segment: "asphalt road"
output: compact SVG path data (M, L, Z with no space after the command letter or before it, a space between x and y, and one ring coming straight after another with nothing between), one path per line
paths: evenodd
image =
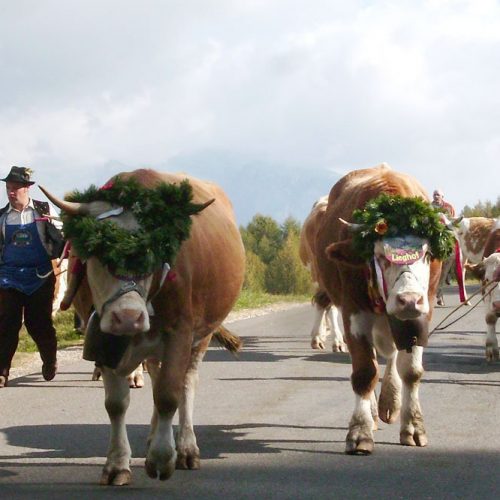
M399 425L382 424L376 434L376 453L368 457L344 455L344 441L354 400L350 386L350 363L348 355L314 351L309 348L309 332L312 320L312 307L305 305L286 311L235 322L230 329L243 337L246 346L237 361L219 348L211 348L202 367L195 412L196 431L203 461L200 471L178 471L166 482L148 479L143 469L145 445L152 405L148 379L146 388L133 391L127 421L134 458L132 462L133 484L123 487L106 487L97 485L106 454L109 426L103 403L102 383L90 381L92 364L81 360L64 364L55 380L47 384L38 373L11 380L10 386L0 391L0 498L70 499L107 498L239 499L358 498L486 499L499 497L500 445L500 362L489 366L484 359L484 310L482 305L443 332L434 333L424 356L426 372L420 391L430 446L420 449L399 446ZM453 308L436 308L434 325ZM455 295L446 297L450 305L458 303Z

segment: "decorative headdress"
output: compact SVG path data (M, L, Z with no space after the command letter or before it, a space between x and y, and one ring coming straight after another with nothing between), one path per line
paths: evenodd
M455 241L453 233L441 221L441 212L420 197L409 198L396 195L381 194L367 203L363 209L358 209L353 212L353 221L361 226L353 233L353 247L358 254L368 260L373 256L373 248L376 241L383 238L411 235L426 239L429 243L431 253L433 257L442 260L446 259L453 252Z
M186 179L178 185L161 182L153 188L146 188L132 178L126 180L116 177L100 189L93 185L84 192L75 191L64 198L68 201L86 203L97 201L107 202L117 209L109 213L110 217L102 218L86 215L71 215L61 212L65 237L70 240L80 258L85 259L94 255L116 275L145 276L166 262L172 265L181 245L189 236L192 222L191 216L198 213L211 203L199 204L192 203L192 187ZM131 211L137 220L139 229L129 230L119 227L113 220L113 215L121 214L121 209Z

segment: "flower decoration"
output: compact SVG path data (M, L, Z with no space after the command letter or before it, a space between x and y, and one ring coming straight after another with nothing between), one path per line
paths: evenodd
M388 229L388 225L386 221L383 218L382 220L378 221L375 226L374 229L375 232L381 236L382 236L387 233Z
M192 203L192 188L187 180L177 184L159 183L153 188L147 188L141 185L133 178L125 180L115 177L101 188L92 186L83 193L76 191L66 196L69 201L87 203L98 201L108 202L112 207L122 207L133 214L139 225L137 230L128 230L117 225L111 216L101 220L89 215L70 215L62 212L63 230L66 238L70 240L80 258L84 259L95 256L116 275L125 276L145 276L166 262L172 265L183 241L189 237L192 222L191 217L208 205Z
M403 197L399 195L390 195L384 193L367 202L363 209L358 209L353 212L353 221L361 225L361 229L353 234L353 247L358 254L368 260L373 256L373 250L375 242L383 237L393 237L411 235L426 239L429 243L431 253L433 257L442 260L446 259L453 251L455 244L455 239L453 234L442 222L440 218L440 212L427 201L419 197Z
M100 190L108 190L112 188L114 184L113 180L111 180L107 182L102 186L101 186Z

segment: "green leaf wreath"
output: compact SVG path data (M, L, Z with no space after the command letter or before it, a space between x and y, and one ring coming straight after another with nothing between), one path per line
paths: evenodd
M441 212L420 197L409 198L396 195L381 194L367 203L363 209L358 209L353 212L353 221L363 227L353 235L353 247L358 254L368 260L373 256L373 249L376 241L385 237L392 237L406 235L412 235L426 239L429 243L432 257L443 260L450 256L455 246L455 240L453 234L441 221Z
M120 207L133 213L139 225L139 229L131 231L120 227L113 221L113 217L100 220L91 215L72 215L62 212L63 230L66 238L70 240L79 257L83 259L95 256L116 275L137 276L147 275L167 261L171 266L182 243L189 237L192 222L191 216L201 211L206 205L192 203L192 187L186 179L179 184L160 183L151 189L141 185L133 178L123 180L117 176L100 189L94 185L84 192L75 191L64 197L68 201L86 203L97 201L109 202L113 207Z

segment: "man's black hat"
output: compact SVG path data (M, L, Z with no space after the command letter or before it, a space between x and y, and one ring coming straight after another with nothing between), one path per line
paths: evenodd
M31 169L23 167L12 166L10 171L6 178L0 179L0 180L6 182L16 182L27 186L32 185L36 182L30 180L31 173L32 173Z

